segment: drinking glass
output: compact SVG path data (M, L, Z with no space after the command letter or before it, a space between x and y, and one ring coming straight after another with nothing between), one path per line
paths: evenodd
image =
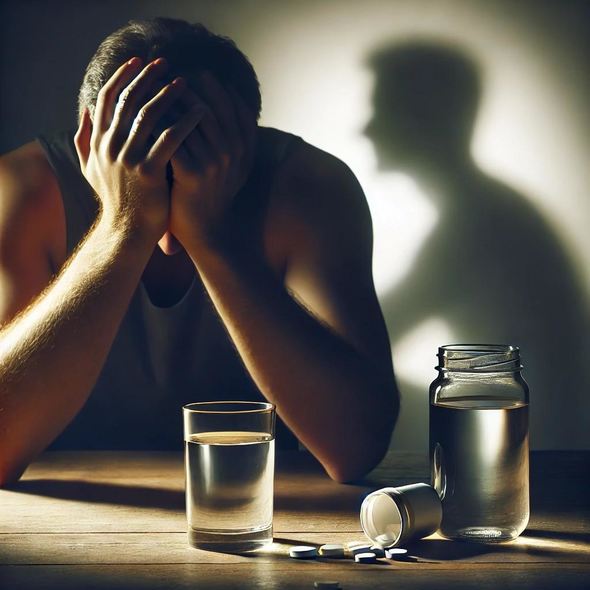
M272 403L239 401L210 401L183 405L186 501L189 545L197 548L227 552L244 552L254 550L272 542L275 412L275 407Z

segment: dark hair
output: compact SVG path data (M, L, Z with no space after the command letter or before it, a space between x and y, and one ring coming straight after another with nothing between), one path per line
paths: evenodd
M195 74L205 69L211 71L224 86L232 85L258 119L261 111L261 97L259 84L255 70L250 62L231 39L213 33L200 23L192 24L180 19L159 17L151 19L130 21L123 27L117 30L104 39L88 64L78 96L78 117L86 107L93 117L99 91L121 64L135 56L141 57L145 64L158 57L164 57L169 61L171 77L188 73Z

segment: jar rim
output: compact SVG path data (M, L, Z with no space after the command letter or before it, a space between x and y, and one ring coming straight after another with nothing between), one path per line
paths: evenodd
M502 344L452 344L448 345L439 346L439 355L442 354L455 352L460 353L470 353L475 355L480 354L499 353L512 352L519 353L520 349L518 346Z
M438 347L439 365L435 368L443 372L480 373L496 373L517 372L523 369L520 360L520 348L514 345L504 344L451 344Z

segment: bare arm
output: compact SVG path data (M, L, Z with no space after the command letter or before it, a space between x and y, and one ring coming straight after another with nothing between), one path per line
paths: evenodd
M288 265L285 285L262 263L242 250L238 252L229 248L196 247L189 250L213 301L251 375L268 400L276 404L278 413L299 438L320 460L331 477L340 481L352 480L369 471L382 457L387 449L398 408L398 397L392 369L388 338L374 289L371 272L371 221L362 190L350 170L334 158L317 150L310 159L319 158L322 172L304 171L312 177L298 187L286 187L292 194L292 201L301 203L299 220L296 211L289 211ZM302 160L296 166L306 166Z
M0 485L16 480L31 460L59 434L83 406L97 378L133 292L153 248L149 241L130 239L124 231L101 220L92 230L64 270L36 301L3 328L0 334L0 411Z
M97 378L134 290L158 239L167 229L169 211L169 190L165 175L166 164L198 120L196 111L186 114L159 136L150 148L148 139L160 117L180 94L182 86L168 84L144 106L140 122L131 134L130 129L150 86L162 71L163 63L152 64L138 73L139 61L123 65L100 92L93 122L85 110L75 141L82 170L102 202L98 221L56 279L24 310L3 327L0 333L0 484L4 485L17 479L30 461L60 433L84 404ZM48 282L48 268L44 266L42 244L28 234L24 225L22 239L13 241L22 247L21 266L13 263L5 248L1 261L4 320L14 312L15 302L25 302ZM5 202L15 199L13 183L4 182ZM10 219L0 219L4 236L8 235ZM125 88L126 100L116 103L119 94ZM31 244L38 249L30 252Z
M294 221L286 223L281 249L287 262L287 285L274 274L264 256L232 238L232 205L252 163L257 134L255 118L239 95L210 74L202 77L198 96L185 93L188 103L202 98L210 108L171 160L173 175L171 194L170 230L191 257L210 296L251 376L267 399L276 404L279 415L324 466L331 477L341 481L355 479L370 470L385 455L399 406L387 335L372 280L371 269L372 234L368 208L361 189L350 170L332 156L310 147L298 151L309 156L293 163L291 172L284 171L284 186L275 186L274 196L285 190L287 202L300 205L286 215ZM297 185L297 179L309 180Z
M374 289L371 271L372 237L371 222L363 192L351 171L334 157L311 147L301 152L310 156L294 163L292 174L287 176L284 188L293 203L300 203L294 230L284 246L288 263L286 286L276 277L259 255L231 239L231 202L243 184L256 142L256 122L245 103L232 88L224 88L214 75L203 76L199 93L211 108L171 161L173 171L170 228L194 261L207 290L251 376L266 397L276 404L279 415L319 460L332 478L342 481L354 479L370 471L386 452L397 412L398 402L386 330Z

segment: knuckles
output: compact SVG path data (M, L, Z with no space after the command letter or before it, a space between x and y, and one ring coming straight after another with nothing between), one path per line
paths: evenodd
M152 162L145 160L139 160L132 154L126 150L124 150L117 157L116 162L119 166L132 173L139 178L146 178L153 177L156 171Z
M144 177L149 177L154 175L155 171L154 165L150 161L142 161L135 165L135 169L139 176Z
M115 161L118 165L128 170L130 170L134 168L136 164L133 160L129 153L125 149L118 154Z
M132 99L135 93L134 90L136 85L130 85L125 88L120 94L117 100L116 110L121 110L125 109L128 104L130 103L130 99Z
M97 104L100 100L100 102L105 103L111 96L115 89L115 84L107 83L101 87L98 93L97 98Z
M135 118L134 125L136 126L140 124L144 121L149 118L153 111L153 107L147 106L149 105L145 105L141 108L140 108Z

